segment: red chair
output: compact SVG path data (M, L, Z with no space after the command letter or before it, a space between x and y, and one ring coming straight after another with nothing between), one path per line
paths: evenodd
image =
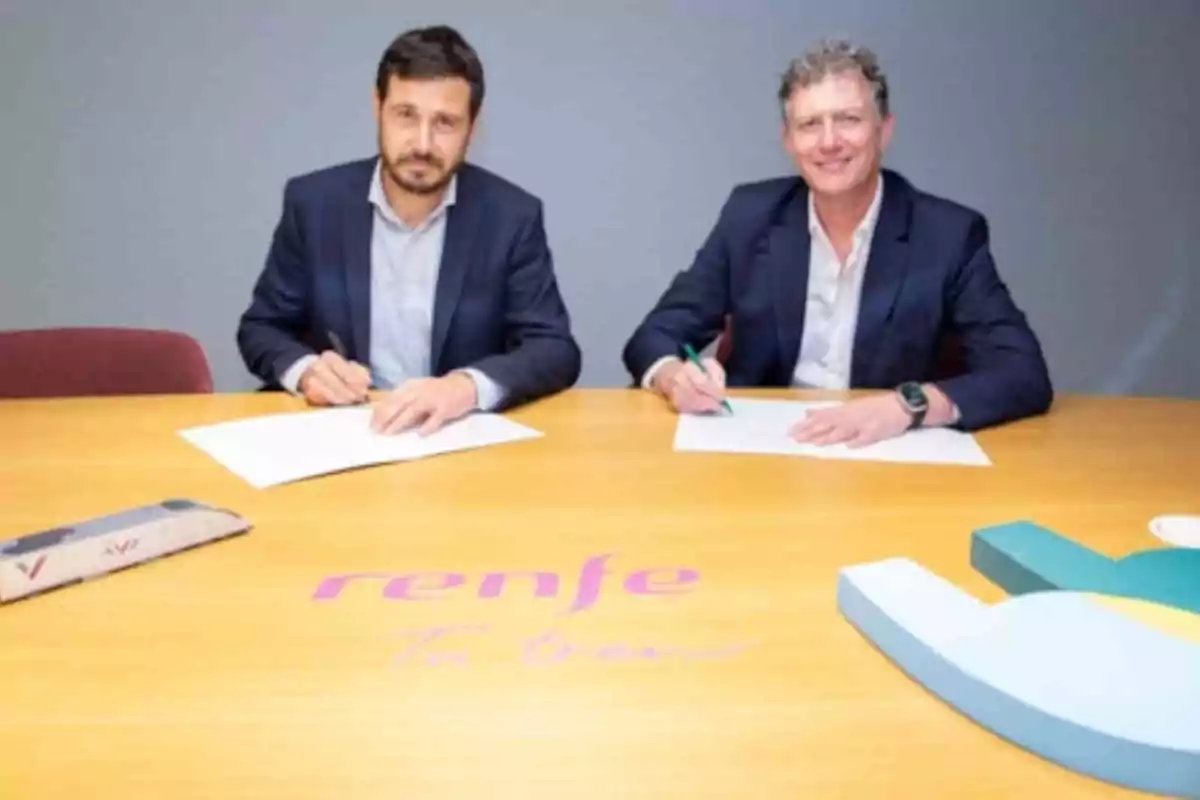
M98 327L68 327L47 329L0 332L0 397L15 398L150 394L192 394L213 392L213 381L209 365L202 347L190 336L173 331Z

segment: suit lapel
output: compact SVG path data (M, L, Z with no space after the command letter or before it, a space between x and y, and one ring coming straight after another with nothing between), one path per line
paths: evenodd
M373 205L368 201L365 186L361 197L351 197L344 212L344 261L349 318L351 327L351 357L362 364L370 364L370 331L371 245L373 214Z
M782 210L779 219L762 241L757 257L774 282L774 302L783 374L778 378L788 385L799 355L805 317L811 241L808 228L806 192L802 190L794 195Z
M431 339L430 368L436 376L440 371L439 366L448 336L451 321L456 310L470 266L473 247L482 217L481 204L474 201L468 166L459 171L456 202L447 208L447 219L434 302Z
M884 171L884 193L869 256L864 275L853 351L851 387L876 385L880 379L877 370L878 356L894 306L907 274L909 251L908 231L911 213L911 199L908 188L897 176Z

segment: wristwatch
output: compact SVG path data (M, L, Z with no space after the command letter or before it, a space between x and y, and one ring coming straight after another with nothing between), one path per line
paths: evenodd
M928 397L919 383L915 382L906 382L899 385L896 389L897 396L901 404L911 417L910 430L920 427L923 422L929 407Z

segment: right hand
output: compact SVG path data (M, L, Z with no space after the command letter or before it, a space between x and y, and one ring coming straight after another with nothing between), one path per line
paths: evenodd
M304 371L298 382L298 388L309 404L319 406L352 405L367 401L371 382L370 373L363 365L344 359L334 351L326 351Z
M668 400L678 413L709 413L718 411L725 396L725 373L719 362L710 357L702 360L706 374L691 362L676 361L665 364L653 380L656 390Z

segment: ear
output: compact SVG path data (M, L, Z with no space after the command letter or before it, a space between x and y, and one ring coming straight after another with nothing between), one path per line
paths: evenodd
M894 116L891 113L887 118L883 120L881 128L881 149L887 149L891 142L894 131Z
M383 98L379 94L378 89L373 87L371 91L373 115L377 124L380 120L381 116L381 110Z
M792 133L789 122L786 118L782 122L780 131L781 143L784 149L793 159L797 158L797 153L795 149Z

